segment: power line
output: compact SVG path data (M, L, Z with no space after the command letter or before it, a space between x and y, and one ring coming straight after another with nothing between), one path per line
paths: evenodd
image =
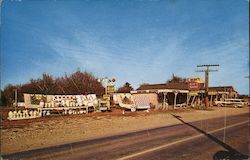
M219 70L211 70L210 67L217 67L220 65L218 64L203 64L201 65L197 65L197 67L206 67L206 69L204 70L196 70L196 72L205 72L205 107L208 108L209 104L208 105L208 100L209 84L209 72L215 72Z
M208 70L196 70L196 72L205 72ZM208 71L211 72L215 72L219 70L213 70L209 69Z
M206 67L219 66L219 64L204 64L200 65L197 65L197 67Z

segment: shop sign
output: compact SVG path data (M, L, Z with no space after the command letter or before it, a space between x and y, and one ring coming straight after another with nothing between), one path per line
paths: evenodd
M209 90L208 95L216 95L218 93L214 91L210 91Z
M104 93L103 98L105 100L111 101L110 100L110 95L109 94L105 95Z
M200 87L198 86L200 86L199 83L195 82L189 82L188 85L188 89L191 90L199 90Z
M188 78L188 82L193 82L200 83L204 83L202 79L200 78Z
M187 94L190 96L198 96L198 91L191 91Z
M115 89L114 85L110 86L107 86L107 94L112 93L114 93Z

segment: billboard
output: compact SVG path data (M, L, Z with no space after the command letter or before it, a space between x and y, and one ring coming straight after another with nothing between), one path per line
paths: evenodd
M109 86L105 87L107 88L107 94L112 93L114 93L115 89L114 85Z
M217 92L213 91L209 91L208 94L209 95L217 95Z
M199 83L193 82L189 82L188 85L188 89L191 90L199 90L200 86L199 88Z
M201 78L197 77L195 78L188 78L188 82L193 82L200 83L204 83L204 82Z
M203 80L200 78L188 78L188 89L191 91L197 91L201 89L204 84Z
M190 96L198 96L198 91L191 91L187 94Z

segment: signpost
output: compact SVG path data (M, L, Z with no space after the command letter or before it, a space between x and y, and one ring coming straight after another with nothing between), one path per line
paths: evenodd
M191 91L187 94L190 96L198 96L198 91Z
M189 101L192 97L191 106L195 105L193 104L196 98L198 99L198 103L199 103L199 99L200 100L198 96L199 96L199 91L202 87L203 88L204 83L202 79L200 78L188 78L188 89L189 91L187 99L187 103L189 103Z
M196 91L200 90L203 86L204 83L201 78L189 78L188 81L188 89L191 91Z
M188 85L188 89L191 90L199 90L199 84L195 82L189 82Z
M108 93L106 94L114 93L115 89L114 85L111 85L106 87L107 88L106 92Z
M208 96L209 89L209 85L208 87L209 83L209 73L212 72L219 71L217 70L211 70L210 67L217 67L220 65L216 64L204 64L202 65L197 65L197 67L206 67L206 69L204 70L198 70L195 72L205 72L205 106L207 109L209 105L208 100L208 99L209 94Z
M98 78L98 82L103 83L101 82L106 82L105 85L105 94L103 96L103 100L107 101L106 102L107 111L108 110L112 110L110 108L110 93L114 93L115 88L114 85L115 80L114 78L110 79L109 80L106 76L105 78L99 79Z

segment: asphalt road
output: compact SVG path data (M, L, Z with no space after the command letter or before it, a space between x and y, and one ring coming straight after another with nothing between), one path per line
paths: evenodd
M187 159L201 160L212 159L216 160L223 159L248 159L249 155L249 114L243 114L241 115L227 117L225 126L225 119L223 118L210 119L189 123L186 122L184 118L174 115L172 116L179 120L182 124L158 128L136 132L91 140L84 141L46 148L11 154L12 155L3 155L3 159L60 159L107 160L115 159L122 160L128 159L139 160L159 160L174 159L178 160Z

